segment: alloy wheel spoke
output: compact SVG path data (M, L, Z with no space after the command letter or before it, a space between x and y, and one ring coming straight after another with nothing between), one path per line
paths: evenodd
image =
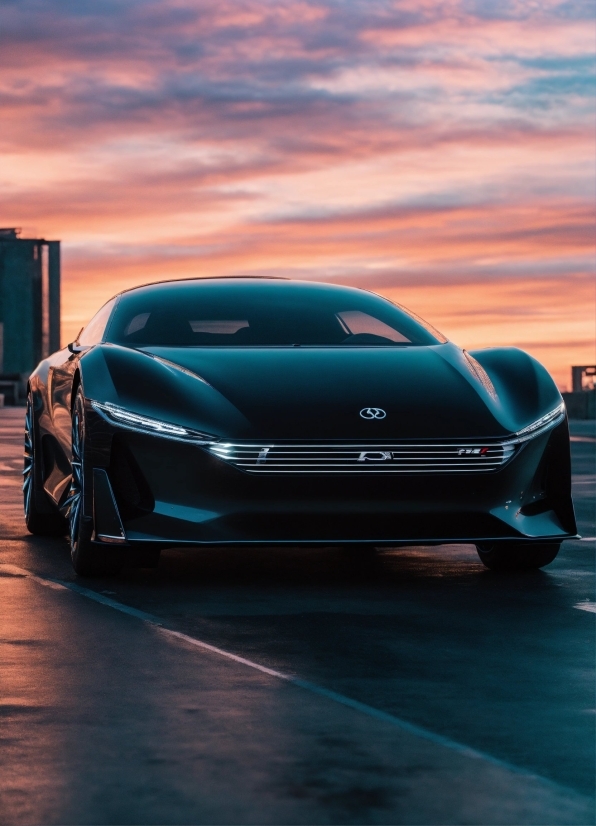
M75 408L72 421L71 464L71 482L67 498L63 504L62 509L69 521L70 536L72 548L75 549L78 539L79 525L81 517L83 488L83 455L81 425L79 411Z
M68 496L61 506L61 510L64 514L64 515L68 517L71 508L73 503L78 498L79 494L74 492L70 488Z
M28 398L25 421L24 447L23 484L22 488L24 495L24 506L25 516L29 517L31 506L34 472L34 425L33 408L30 400Z

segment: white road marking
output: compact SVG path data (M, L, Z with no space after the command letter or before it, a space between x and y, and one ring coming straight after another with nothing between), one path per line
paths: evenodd
M294 682L295 678L249 660L240 656L224 650L198 639L177 631L168 628L160 627L158 632L167 636L182 640L192 645L219 655L231 660L262 672L268 675L285 681Z
M2 569L16 576L27 577L46 587L56 590L67 590L65 585L57 581L39 577L26 570L14 565L6 563L1 564Z
M586 611L596 613L596 602L585 602L579 603L572 606L577 609Z
M81 595L107 606L156 626L160 626L162 622L160 619L146 612L134 608L114 600L98 592L83 587L73 582L64 582L63 585L67 588Z
M0 563L0 568L16 576L27 577L44 586L57 590L70 590L82 596L143 621L157 630L159 634L169 638L181 640L199 648L258 671L381 721L385 722L401 730L454 751L465 757L482 760L505 770L540 782L547 787L568 790L563 786L526 769L512 764L424 728L408 722L396 716L295 676L272 669L188 635L163 626L163 621L152 615L111 599L98 592L83 587L73 582L66 582L38 576L27 570L11 564Z

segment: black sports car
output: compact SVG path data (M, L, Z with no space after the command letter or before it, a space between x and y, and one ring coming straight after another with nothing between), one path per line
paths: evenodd
M67 348L42 361L30 377L26 415L24 493L27 526L33 534L70 533L73 566L80 575L113 572L123 565L156 565L160 550L172 546L266 545L331 545L382 546L474 543L484 564L495 569L538 568L554 560L563 539L577 536L572 502L568 427L563 400L547 371L529 355L515 348L494 348L470 353L457 347L414 314L370 292L333 285L268 278L228 277L156 283L122 292L105 305Z

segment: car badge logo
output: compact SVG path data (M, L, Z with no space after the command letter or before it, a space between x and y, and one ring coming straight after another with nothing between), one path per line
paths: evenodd
M369 461L376 462L380 462L393 459L391 451L364 451L361 452L357 461L360 462L365 462Z
M363 408L360 412L360 416L365 419L369 420L376 419L383 419L386 417L386 413L383 409L374 407Z

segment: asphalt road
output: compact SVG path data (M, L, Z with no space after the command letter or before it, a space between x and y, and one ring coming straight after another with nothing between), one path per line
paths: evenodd
M20 491L22 410L0 409L0 824L359 823L400 824L593 824L595 720L594 697L595 633L594 558L595 442L593 421L572 423L575 501L582 540L565 543L557 559L545 571L507 576L485 571L470 545L384 551L366 565L335 549L164 552L158 571L128 571L119 577L98 581L77 579L70 568L67 542L28 536L23 522Z

